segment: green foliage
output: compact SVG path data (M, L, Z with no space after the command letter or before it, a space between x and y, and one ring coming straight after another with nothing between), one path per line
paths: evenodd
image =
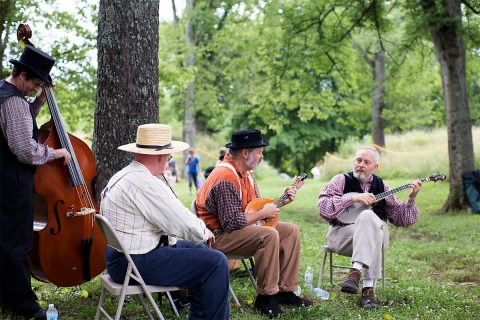
M164 45L160 48L162 95L161 114L182 119L183 92L188 82L195 78L195 112L197 128L209 133L218 133L227 139L233 130L250 127L261 129L271 143L266 158L277 168L292 175L309 168L327 152L335 151L341 142L351 137L361 137L371 132L371 111L373 84L371 67L365 57L370 57L382 47L387 55L386 107L383 113L386 132L399 132L416 128L431 128L445 123L442 89L439 70L431 44L426 43L425 33L416 18L409 17L419 9L411 3L364 1L349 2L341 1L299 1L241 2L235 1L217 2L197 1L195 9L188 18L194 24L196 39L196 66L192 69L183 68L186 49L181 28L166 24L162 25L160 31ZM477 94L471 93L472 101L472 117L477 120L480 114ZM478 91L476 75L472 66L470 86L473 92ZM470 60L474 61L475 50Z
M10 12L5 23L7 27L7 54L11 57L17 57L22 53L15 37L15 31L19 23L28 23L32 31L31 43L53 56L57 60L52 71L52 76L57 85L55 89L56 99L68 130L79 131L91 137L93 130L93 118L95 106L96 84L96 58L95 54L96 38L97 7L95 3L79 1L76 6L69 11L62 11L58 9L58 4L51 0L35 1L15 1L15 11ZM42 115L39 119L39 123L46 121L49 117L45 107ZM2 57L2 63L5 69L10 71L11 65L5 63L9 60Z

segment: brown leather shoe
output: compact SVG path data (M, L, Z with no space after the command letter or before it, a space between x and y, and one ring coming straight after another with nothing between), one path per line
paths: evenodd
M360 277L361 279L361 270L356 269L352 269L349 274L348 278L347 279L343 284L341 288L341 292L355 294L358 292Z
M374 289L371 287L367 287L362 289L362 299L361 304L362 302L362 307L366 309L373 309L378 308L378 304L375 296Z

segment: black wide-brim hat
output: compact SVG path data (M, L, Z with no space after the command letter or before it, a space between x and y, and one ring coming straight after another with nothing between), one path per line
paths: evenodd
M52 57L38 49L32 46L27 45L18 60L10 59L9 62L16 66L21 66L29 71L34 75L46 83L50 85L52 84L52 80L49 74L55 62L55 61Z
M269 145L269 143L263 139L260 131L255 129L245 129L247 130L242 130L234 132L231 137L231 142L226 144L225 146L230 149L242 149L251 148L264 147Z

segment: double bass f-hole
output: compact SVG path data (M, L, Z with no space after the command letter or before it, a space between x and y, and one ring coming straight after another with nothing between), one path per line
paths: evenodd
M60 200L59 200L55 202L54 209L55 220L57 225L57 231L55 231L53 227L50 228L50 232L52 235L56 235L60 233L61 228L61 224L59 215L59 211L58 206L64 204L64 201Z

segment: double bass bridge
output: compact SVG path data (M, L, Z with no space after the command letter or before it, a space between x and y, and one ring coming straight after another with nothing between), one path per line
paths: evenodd
M80 211L73 211L71 207L71 211L69 211L65 213L67 217L72 218L93 214L97 213L96 212L96 210L92 208L84 208L86 207L82 208L81 207Z

